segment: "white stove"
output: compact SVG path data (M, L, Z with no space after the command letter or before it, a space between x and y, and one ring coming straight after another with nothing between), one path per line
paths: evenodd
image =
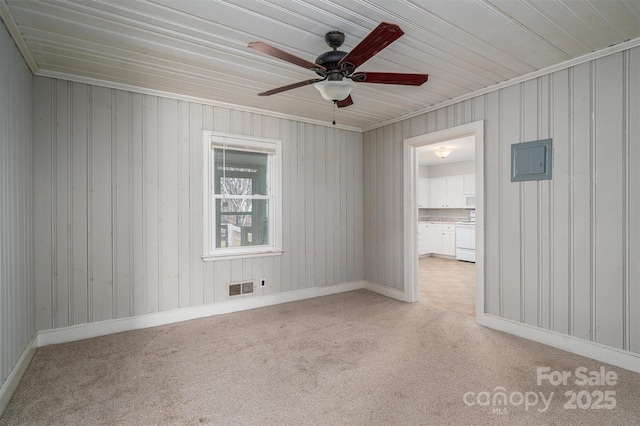
M475 263L475 248L476 244L475 235L475 210L470 211L470 221L464 221L456 222L456 259Z

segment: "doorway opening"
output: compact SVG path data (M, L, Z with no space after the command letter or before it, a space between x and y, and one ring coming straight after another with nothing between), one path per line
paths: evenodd
M471 317L475 316L475 183L475 135L469 135L465 137L442 141L416 148L418 165L417 182L418 226L417 232L418 250L418 303Z
M405 277L405 300L412 302L420 302L436 308L448 310L479 319L484 313L483 187L484 163L483 153L484 139L483 121L405 139L403 147L404 161L404 185L408 190L404 205Z

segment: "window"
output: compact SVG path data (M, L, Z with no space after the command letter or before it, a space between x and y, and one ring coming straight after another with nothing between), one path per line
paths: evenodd
M204 193L204 259L217 259L225 257L276 254L281 253L281 141L254 138L204 131L204 174L205 180Z

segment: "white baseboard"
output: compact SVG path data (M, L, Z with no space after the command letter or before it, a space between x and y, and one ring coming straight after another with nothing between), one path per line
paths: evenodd
M323 287L316 287L261 296L249 297L206 305L178 309L118 319L114 319L91 323L55 329L39 331L37 335L37 347L74 341L116 333L141 329L206 317L268 306L334 294L365 288L366 284L362 280Z
M406 301L406 296L404 292L400 290L382 285L374 282L364 281L364 288L368 290L400 301Z
M37 346L37 333L34 335L26 346L23 352L12 370L0 388L0 416L2 414L9 403L13 394L17 387L32 358L35 353Z
M598 343L559 333L554 331L548 330L489 314L484 314L476 317L479 325L507 333L533 341L557 348L576 354L635 372L640 373L640 354L633 353Z

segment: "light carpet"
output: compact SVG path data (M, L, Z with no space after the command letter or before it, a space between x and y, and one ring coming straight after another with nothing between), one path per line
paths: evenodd
M575 385L575 368L584 367L589 371L600 371L602 363L476 325L472 318L430 308L420 304L406 304L363 290L335 295L47 347L39 348L0 421L4 425L391 425L533 424L632 425L640 420L640 375L605 364L604 369L617 375L616 385ZM566 385L537 384L536 368L573 372ZM592 405L608 389L608 402L616 408L597 408ZM580 394L582 408L564 408L573 393ZM533 393L552 399L546 412L540 396L533 406ZM502 387L508 398L505 406L499 396Z

